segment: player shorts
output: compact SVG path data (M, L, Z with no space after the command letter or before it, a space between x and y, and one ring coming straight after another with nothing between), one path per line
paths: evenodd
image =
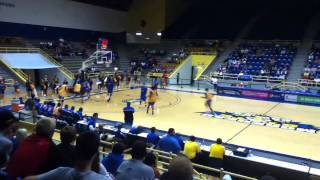
M141 96L140 99L142 101L146 101L147 97L145 96Z
M148 105L153 106L155 105L155 102L149 102Z
M212 104L212 100L207 100L206 104L208 105L206 106L211 106Z

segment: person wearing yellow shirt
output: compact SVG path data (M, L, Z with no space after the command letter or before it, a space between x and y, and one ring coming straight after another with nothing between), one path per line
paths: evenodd
M67 83L64 82L62 86L59 87L58 92L59 96L59 100L63 100L64 98L68 96L68 94Z
M184 154L192 161L196 158L197 154L201 152L200 146L196 141L195 143L196 139L194 135L190 136L190 140L185 142L184 149Z
M222 144L222 139L220 138L218 138L216 142L216 144L211 145L209 157L209 166L216 168L222 168L223 166L223 159L225 152L225 148Z
M147 112L148 113L149 113L149 109L151 106L152 110L152 115L154 115L154 106L156 102L156 97L157 99L156 95L156 91L152 89L152 90L149 91L148 101Z

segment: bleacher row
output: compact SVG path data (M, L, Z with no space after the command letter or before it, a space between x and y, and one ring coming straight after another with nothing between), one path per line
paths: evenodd
M243 44L239 45L237 49L232 52L229 56L224 62L224 64L218 70L219 73L223 73L245 75L266 76L277 77L283 79L285 79L287 75L296 53L297 49L298 48L288 45L277 44L271 43L272 44L259 43L255 44Z
M311 51L308 56L304 70L303 77L304 79L308 79L313 80L317 82L320 82L320 48L316 45L314 45L311 50Z

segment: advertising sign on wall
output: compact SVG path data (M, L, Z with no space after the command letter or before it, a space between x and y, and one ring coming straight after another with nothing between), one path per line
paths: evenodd
M314 104L319 104L320 106L320 97L316 97L308 96L298 95L298 97L297 102L301 103Z
M269 93L267 92L262 92L251 90L241 90L241 95L244 96L250 97L261 98L269 98Z
M297 100L298 96L296 95L289 94L285 94L284 99L285 101L290 102L297 102Z

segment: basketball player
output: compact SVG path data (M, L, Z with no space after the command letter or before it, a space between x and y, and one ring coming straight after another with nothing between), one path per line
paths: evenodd
M59 102L63 105L63 101L65 98L66 96L67 98L68 93L68 89L67 84L65 81L58 89L59 98Z
M152 115L154 115L154 106L156 102L157 95L156 94L156 90L155 92L152 88L149 92L148 100L147 115L149 111L149 107L151 106L152 110Z
M107 79L106 84L107 90L107 94L109 97L107 101L108 102L110 102L113 92L114 84L113 77L111 76L110 75Z
M144 82L142 86L141 86L140 101L140 105L142 104L142 100L145 104L146 107L146 105L147 93L148 89L145 85L145 84Z
M208 88L206 88L205 91L206 91L205 95L206 103L205 101L205 106L209 108L212 114L214 114L214 112L212 108L212 100L214 96L214 94L210 93Z

